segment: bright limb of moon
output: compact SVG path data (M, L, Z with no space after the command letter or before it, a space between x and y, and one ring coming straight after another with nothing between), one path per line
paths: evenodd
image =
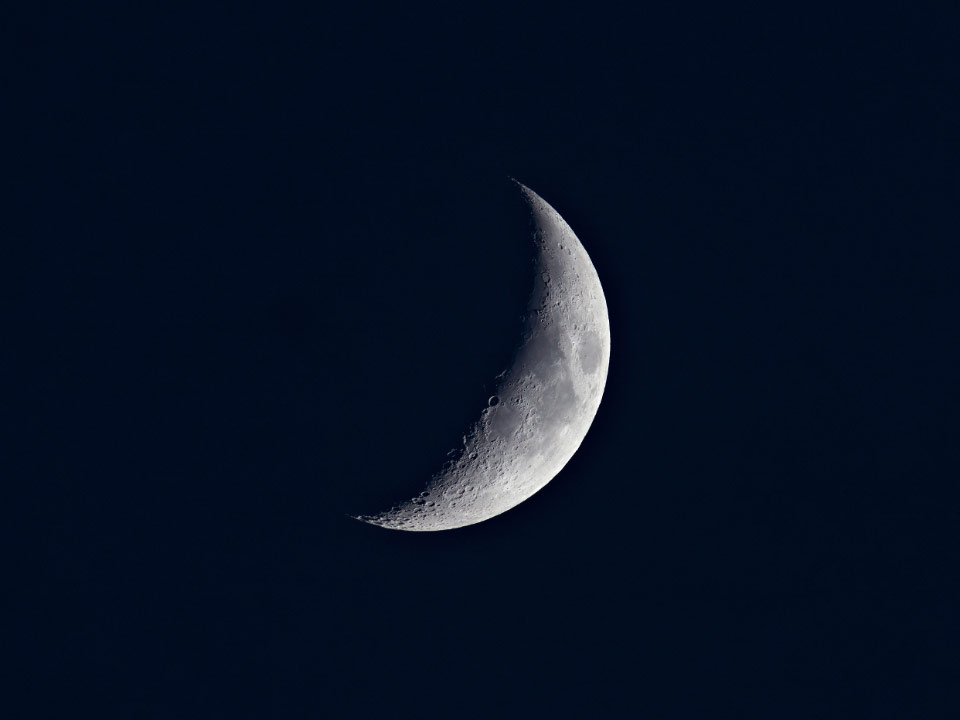
M533 191L518 182L532 213L537 254L533 292L528 306L523 337L512 366L498 377L497 391L463 440L464 444L429 482L421 494L382 513L357 519L386 528L411 531L434 531L452 529L481 522L509 510L535 494L560 472L580 446L597 412L606 383L610 350L609 320L605 298L597 273L585 249L562 217Z

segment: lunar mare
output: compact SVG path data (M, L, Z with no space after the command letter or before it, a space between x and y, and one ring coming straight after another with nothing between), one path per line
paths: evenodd
M562 217L532 190L518 183L532 212L537 250L534 287L527 309L523 338L511 367L499 376L495 394L464 438L463 444L418 496L377 515L359 516L360 520L386 528L411 531L439 531L471 525L501 514L532 496L557 475L578 449L597 412L606 382L610 350L609 320L605 298L595 269L586 251Z

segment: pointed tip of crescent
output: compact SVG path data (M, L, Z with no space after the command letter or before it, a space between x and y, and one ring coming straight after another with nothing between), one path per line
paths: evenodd
M508 176L508 179L519 187L520 190L529 198L538 198L539 196L527 186L512 176Z
M516 184L521 191L530 209L537 220L538 224L542 222L543 218L548 217L552 218L554 222L559 222L562 226L567 226L567 223L553 207L537 193L512 176L508 176L511 181Z
M351 520L370 525L381 526L377 516L361 515L357 515L349 513L345 513L345 516Z
M393 520L388 517L387 513L382 513L378 515L357 515L347 514L347 517L365 524L392 530L415 530L419 528L409 526L408 524L402 521Z

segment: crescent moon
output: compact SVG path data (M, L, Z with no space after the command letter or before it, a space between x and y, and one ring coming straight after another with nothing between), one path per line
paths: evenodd
M535 494L559 473L578 449L596 415L606 383L610 350L610 333L607 306L599 278L589 256L567 223L552 207L526 186L518 183L534 219L533 239L537 246L534 287L527 309L523 337L511 367L499 375L496 391L454 455L428 483L421 495L376 515L357 516L359 520L390 529L413 531L437 531L457 528L481 522L509 510Z

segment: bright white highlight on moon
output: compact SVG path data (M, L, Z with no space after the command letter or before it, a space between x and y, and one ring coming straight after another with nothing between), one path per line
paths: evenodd
M537 256L534 289L528 306L524 334L512 367L500 375L496 391L452 458L430 481L421 495L377 515L357 518L385 528L412 531L439 531L471 525L501 514L532 496L556 476L579 448L597 412L606 382L610 350L609 322L606 302L597 273L586 251L562 217L533 191L520 184L534 219Z

